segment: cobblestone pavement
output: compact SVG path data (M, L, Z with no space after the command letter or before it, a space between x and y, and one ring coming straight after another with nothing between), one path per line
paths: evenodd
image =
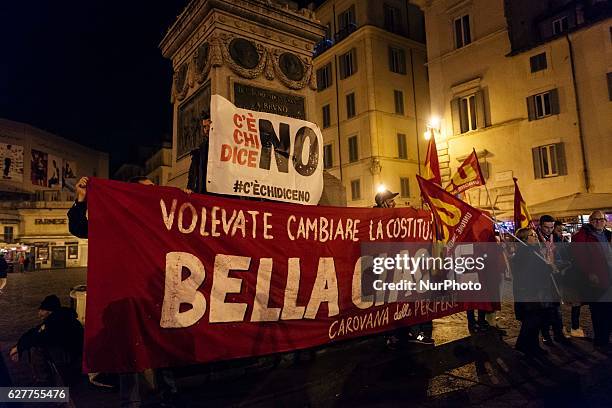
M393 353L385 349L383 336L357 340L320 348L315 354L314 360L299 358L291 354L278 358L261 359L250 364L213 364L188 371L179 372L178 383L183 401L179 406L322 406L405 406L408 402L412 406L507 406L524 405L528 407L563 406L612 406L612 400L612 361L609 356L595 351L587 340L575 340L572 348L552 347L546 361L530 361L512 349L519 327L510 301L504 301L494 321L508 332L502 341L495 331L469 338L464 312L434 321L435 348L408 347ZM36 311L42 297L52 293L58 294L64 305L69 305L69 291L71 287L86 283L86 269L72 269L10 274L8 286L0 296L0 343L3 356L16 384L27 384L27 370L8 361L7 351L23 331L37 323ZM88 386L72 391L78 406L93 407L117 406L117 391L101 391ZM590 315L587 307L583 307L581 317L582 327L591 335ZM569 325L569 306L562 305L564 324Z

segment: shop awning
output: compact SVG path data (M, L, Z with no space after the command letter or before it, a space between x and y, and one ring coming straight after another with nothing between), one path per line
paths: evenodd
M533 205L528 205L529 212L533 217L548 214L556 217L571 216L576 216L589 213L595 210L601 210L605 212L612 212L612 193L575 193L570 195L549 200Z

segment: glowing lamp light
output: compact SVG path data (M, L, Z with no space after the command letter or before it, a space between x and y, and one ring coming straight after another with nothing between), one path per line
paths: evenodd
M428 125L430 128L439 129L440 127L441 120L440 117L436 116L432 116L429 121L429 123Z
M428 141L431 139L431 129L430 131L429 129L424 132L424 138L427 142Z
M381 193L386 191L387 188L386 187L384 184L380 184L377 189L377 193Z

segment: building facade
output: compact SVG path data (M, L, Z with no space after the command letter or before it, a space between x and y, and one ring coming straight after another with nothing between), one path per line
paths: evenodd
M28 269L39 268L60 268L87 265L87 240L79 240L68 232L67 212L74 200L74 186L80 175L89 175L104 178L108 177L108 155L91 149L23 123L0 119L0 164L2 168L0 183L0 251L5 252L8 260L15 269L24 268L28 263Z
M164 142L161 148L152 155L145 163L145 171L148 178L157 185L163 186L167 185L171 173L172 165L172 144L169 142Z
M383 186L401 194L396 201L401 205L420 205L419 193L415 175L420 173L426 149L425 132L429 115L429 102L423 17L420 10L406 1L394 0L384 1L328 0L315 10L317 19L326 27L326 38L315 47L314 65L317 73L316 114L314 120L322 130L324 141L324 160L326 170L341 180L345 188L349 206L371 206L377 189Z
M539 2L519 0L426 0L417 2L425 14L432 114L441 118L435 133L444 182L475 147L485 172L491 200L483 188L468 190L468 200L475 206L494 209L510 218L513 202L513 177L518 178L522 193L535 216L548 211L556 215L573 217L592 209L612 209L612 181L608 176L612 169L607 145L612 139L612 37L609 1L555 1Z

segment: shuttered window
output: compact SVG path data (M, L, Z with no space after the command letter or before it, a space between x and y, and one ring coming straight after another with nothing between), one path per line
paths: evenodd
M349 162L354 162L358 160L358 145L357 136L352 136L348 138L349 156Z
M323 106L322 111L322 118L323 128L326 128L330 126L331 122L330 105L328 104Z
M406 135L398 132L397 136L398 156L399 159L406 159L408 158L407 154L407 150Z
M527 107L529 120L536 120L544 118L548 116L559 114L560 112L558 89L553 89L548 91L530 96L527 99Z
M331 67L331 62L323 67L317 70L316 76L317 78L317 91L321 91L331 86L332 82Z
M564 143L556 143L533 148L532 152L534 172L534 177L537 179L567 175L567 167L565 154Z
M346 95L346 103L347 119L349 119L355 116L356 115L355 98L355 93L351 93Z
M451 101L451 109L453 124L453 130L454 134L460 134L475 130L484 128L486 126L486 122L484 100L484 91L478 91L473 94L456 98Z
M339 57L340 78L344 79L351 76L357 72L357 64L356 49L353 48L348 52Z
M410 197L409 178L405 178L403 177L401 178L400 179L400 196L403 197Z
M325 145L324 146L323 154L323 158L324 168L327 169L333 167L333 155L332 144L327 144Z
M356 179L351 181L351 198L353 201L362 199L361 198L360 180Z
M403 115L404 113L404 100L403 91L399 90L394 90L394 95L395 113Z

